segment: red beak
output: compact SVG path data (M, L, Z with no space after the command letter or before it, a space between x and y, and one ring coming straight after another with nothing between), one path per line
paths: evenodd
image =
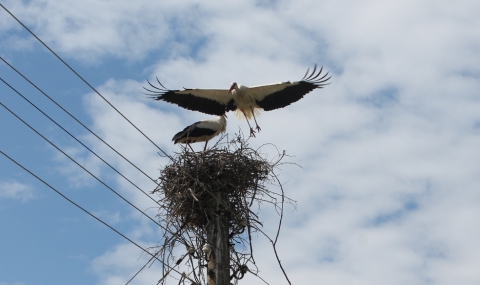
M233 85L229 90L227 94L230 94L231 92L234 88Z

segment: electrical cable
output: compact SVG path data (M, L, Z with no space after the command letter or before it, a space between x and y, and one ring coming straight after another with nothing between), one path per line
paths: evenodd
M172 160L174 159L164 151L156 144L111 103L90 84L48 46L5 7L0 3L1 6L19 23L33 36L64 64L88 86L120 115L168 158ZM164 263L153 254L152 254L116 230L112 227L90 213L74 202L69 199L47 183L11 158L2 151L0 152L5 156L46 185L73 204L120 235L157 260L161 262L164 266L169 267L169 272L172 270L183 276L184 275L174 268ZM74 162L93 177L121 198L165 230L167 230L139 209L132 204L94 175L78 163L29 125L4 105L5 104L0 103L5 108L16 117L30 128ZM57 103L47 95L29 80L9 64L2 58L0 57L3 61L18 73L26 80L73 118L85 128L119 155L136 168L151 180L157 184L155 180L150 177L103 140ZM146 194L146 193L111 166L92 151L57 123L18 92L12 87L0 78L1 80L30 103L57 125L90 151L133 185ZM189 277L185 278L193 282Z
M9 84L0 77L0 80L9 87L20 96L35 108L51 121L79 143L107 165L118 174L135 187L148 197L157 204L159 205L159 203L138 186L126 177L115 168L107 162L96 153L87 146L72 134L64 128L53 119L44 112L37 106Z
M95 133L73 115L64 108L52 98L36 85L4 59L0 56L0 59L18 74L34 87L46 97L67 114L83 127L112 150L129 163L148 178L153 182L158 185L158 183L152 178L133 163L115 149Z
M156 254L151 253L135 242L121 233L117 230L99 218L92 214L88 211L67 197L55 188L35 174L18 162L9 156L0 149L0 153L6 157L18 166L36 178L44 184L50 188L62 197L74 205L78 208L106 226L124 238L152 257L160 262L164 266L168 267L170 271L174 271L181 275L183 274L176 269L163 262L163 261L156 257Z
M49 140L41 134L34 128L22 119L15 113L7 107L2 103L0 101L0 105L3 107L13 115L45 140L63 154L85 171L115 194L138 211L144 215L156 224L162 229L167 231L167 229L156 221L125 198L92 173L84 167L70 156Z
M128 122L148 140L161 151L164 155L173 160L171 156L170 156L157 145L145 134L122 113L115 107L102 95L91 85L71 67L47 45L34 33L16 17L4 6L0 2L0 6L8 13L21 25L33 36L45 47L63 63L76 75L86 84L97 94L107 103L119 114Z

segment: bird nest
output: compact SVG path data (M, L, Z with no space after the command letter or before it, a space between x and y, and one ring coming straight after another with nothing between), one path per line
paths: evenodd
M188 279L191 284L205 284L206 254L209 246L215 247L211 240L219 234L217 224L220 218L227 229L226 238L228 240L230 261L229 268L231 281L236 285L247 271L257 276L258 270L253 255L252 234L256 232L260 233L270 240L274 249L280 231L284 202L294 202L284 196L282 186L274 172L285 154L278 153L278 158L271 162L257 149L251 149L241 134L230 140L223 138L213 147L203 152L191 152L187 146L170 158L172 162L161 170L158 187L152 192L160 196L158 216L164 229L163 241L160 245L149 248L155 256L159 257L165 268L171 268L182 265L186 271L176 278L184 281ZM263 225L259 220L260 206L265 203L273 204L280 217L276 237L271 239L262 229ZM173 272L165 269L164 275L158 284L166 284L166 277ZM266 186L279 186L280 193L268 190ZM183 255L179 255L178 244L184 245L186 251Z
M215 147L200 153L193 153L185 149L173 157L173 161L161 171L159 187L154 190L163 196L163 204L168 210L168 219L174 219L177 224L198 227L205 227L211 219L212 215L221 211L229 216L230 224L236 224L240 222L249 220L249 207L254 199L265 194L264 183L269 180L272 169L272 165L255 150L247 146L240 137L228 143L222 147ZM219 195L223 196L222 201L218 203ZM232 150L231 145L235 145Z

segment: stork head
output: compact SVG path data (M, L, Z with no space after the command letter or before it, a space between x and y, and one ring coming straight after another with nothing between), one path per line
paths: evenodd
M229 88L228 94L230 94L232 90L235 90L233 89L238 88L237 85L236 81L235 83L234 81L231 85L230 90Z

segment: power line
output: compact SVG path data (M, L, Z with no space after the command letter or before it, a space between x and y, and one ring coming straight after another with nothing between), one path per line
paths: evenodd
M40 133L21 118L15 113L7 107L2 103L0 101L0 105L3 107L13 115L37 134L45 140L63 154L85 171L107 188L114 193L123 200L133 207L152 221L164 230L168 231L167 230L164 226L161 225L156 221L125 198L92 173L79 163L66 153Z
M107 162L96 153L77 138L54 120L44 112L37 106L9 84L0 77L0 80L9 87L20 96L35 108L51 121L69 135L98 158L107 165L118 174L135 187L157 204L160 204L154 199L138 186L126 177L115 168Z
M63 63L98 95L149 141L166 156L170 159L173 158L157 145L144 133L124 115L111 103L90 84L71 67L59 56L28 28L7 9L0 2L0 6L5 10L44 46ZM120 235L145 252L160 262L169 269L169 272L174 271L179 274L183 274L167 264L164 263L153 254L146 250L136 243L84 209L44 181L7 155L2 150L0 152L5 156L46 185L70 202ZM4 104L0 103L5 108L16 117L39 135L57 149L105 186L154 222L165 230L168 231L155 221L107 185L78 163L38 132L5 106ZM73 118L91 133L128 162L136 168L151 180L157 184L156 181L146 174L94 133L67 111L47 95L34 84L9 64L4 59L0 57L3 61L18 73L26 80ZM152 199L151 197L96 154L47 115L2 79L1 80L26 100L36 108L43 114L63 130L95 155L120 175L141 191ZM190 278L186 277L188 279L193 282Z
M91 85L71 67L59 56L48 46L35 34L25 25L17 18L5 7L0 3L0 6L16 20L20 24L33 36L44 46L63 63L76 75L96 93L107 103L118 113L129 123L148 140L161 151L164 155L173 160L171 156L170 156L157 145L145 134L122 113L115 107L102 95Z
M4 59L0 55L0 59L12 69L40 92L62 110L88 131L112 150L129 163L148 178L156 184L158 183L152 178L133 163L115 149L90 129L78 119L64 108L52 98L48 95L41 89L31 81L19 71Z
M153 254L129 238L127 237L111 226L85 209L67 197L55 188L25 167L2 151L0 149L0 153L6 157L18 166L33 176L44 184L50 188L62 197L74 205L78 208L106 226L133 244L146 253L151 256L169 269L169 272L174 271L179 274L183 274L181 272L165 263Z

